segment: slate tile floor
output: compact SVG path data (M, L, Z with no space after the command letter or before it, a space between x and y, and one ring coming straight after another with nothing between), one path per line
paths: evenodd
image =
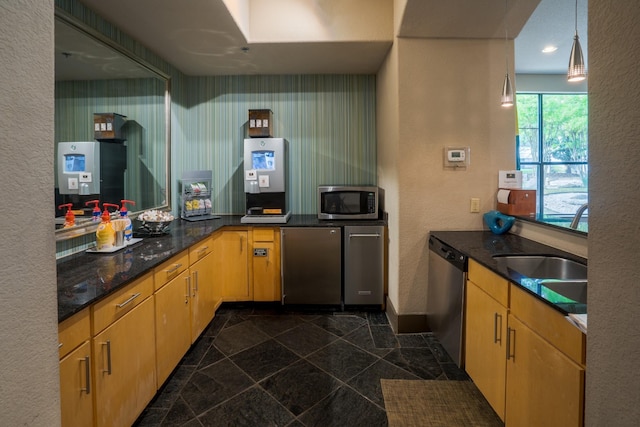
M236 305L222 305L207 329L186 355L134 425L138 427L149 426L253 426L325 427L340 426L387 426L387 421L380 383L381 378L410 379L468 380L468 376L453 363L432 334L394 334L385 314L379 311L293 311L277 306Z

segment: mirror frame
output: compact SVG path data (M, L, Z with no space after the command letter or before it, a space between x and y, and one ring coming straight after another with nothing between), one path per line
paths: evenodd
M54 21L60 21L74 28L85 35L110 48L154 74L156 77L165 82L164 110L165 122L165 150L166 154L165 165L166 174L165 175L165 204L147 209L158 209L162 210L171 209L172 190L171 183L171 76L157 68L127 49L90 26L79 20L58 6L55 6ZM93 224L89 221L74 227L65 229L63 228L56 230L56 241L66 240L95 232L98 224ZM132 218L142 211L131 211L130 214Z

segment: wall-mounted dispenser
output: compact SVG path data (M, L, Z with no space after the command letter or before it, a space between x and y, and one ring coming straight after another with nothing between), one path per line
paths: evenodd
M287 183L287 141L282 138L250 138L244 140L244 188L246 199L246 216L241 218L241 223L286 223L292 213L288 210L288 199L286 191Z

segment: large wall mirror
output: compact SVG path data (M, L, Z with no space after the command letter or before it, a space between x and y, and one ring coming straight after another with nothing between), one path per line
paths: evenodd
M56 179L56 209L60 203L73 203L73 209L91 208L85 204L98 196L82 194L61 194L61 187L58 177L58 147L60 142L95 141L94 114L116 114L124 117L120 131L125 141L116 142L125 146L126 167L124 171L124 198L135 202L135 206L129 206L129 210L134 213L150 209L165 209L170 207L170 77L124 49L58 8L55 14L55 155L54 163ZM56 227L64 215L64 210L56 210ZM76 218L79 225L91 216L81 216ZM101 208L103 202L119 204L121 200L101 200Z

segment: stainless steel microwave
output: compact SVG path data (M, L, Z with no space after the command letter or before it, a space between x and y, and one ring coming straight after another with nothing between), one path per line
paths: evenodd
M380 193L378 187L374 186L318 186L318 219L325 220L360 219L379 219L380 202L379 197Z

